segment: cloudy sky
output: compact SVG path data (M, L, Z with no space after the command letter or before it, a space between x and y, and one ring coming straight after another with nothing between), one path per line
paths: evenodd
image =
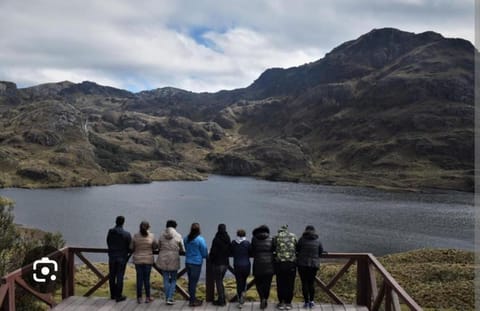
M474 42L474 0L244 0L146 0L29 0L0 0L0 79L15 82L20 87L67 80L77 83L86 80L135 91L171 86L194 91L215 91L249 86L266 68L297 66L322 58L324 54L345 41L354 39L374 28L392 27L416 33L433 30L447 37L460 37Z

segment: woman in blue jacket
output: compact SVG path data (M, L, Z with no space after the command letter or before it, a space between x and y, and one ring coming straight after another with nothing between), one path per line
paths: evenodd
M190 297L189 306L194 307L202 305L202 301L196 299L196 287L200 276L203 260L206 259L208 254L207 247L205 240L200 234L200 225L197 223L192 223L190 232L188 236L184 238L184 243L186 252L185 257L185 262L187 270L188 280L188 290Z

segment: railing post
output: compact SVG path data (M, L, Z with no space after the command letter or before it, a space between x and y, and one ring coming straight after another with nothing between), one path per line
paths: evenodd
M209 260L207 258L206 263L206 298L205 298L207 302L212 302L214 299L214 285L213 270L213 266Z
M7 283L9 288L8 293L8 311L14 311L16 310L15 291L15 281L13 278L6 281L9 283Z
M369 260L368 256L364 256L366 257L358 258L357 263L357 287L356 304L362 306L366 306L370 311L372 302L371 284L369 264Z
M74 259L75 253L74 255L74 250L70 248L65 248L64 259L63 271L62 284L62 299L65 299L69 297L74 295L74 277L75 272Z

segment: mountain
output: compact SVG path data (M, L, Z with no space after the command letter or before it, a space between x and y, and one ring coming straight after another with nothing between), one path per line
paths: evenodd
M86 81L78 84L66 81L19 89L12 82L0 82L0 186L41 187L76 186L174 179L200 179L209 173L251 176L279 180L406 189L434 188L473 191L474 135L474 47L467 40L446 38L431 31L419 34L386 28L374 30L335 48L322 59L298 67L267 69L249 87L214 93L197 93L169 87L135 93Z

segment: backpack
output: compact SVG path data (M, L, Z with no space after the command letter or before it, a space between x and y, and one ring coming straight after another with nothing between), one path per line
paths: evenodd
M275 238L275 260L278 262L295 262L296 258L296 244L297 240L295 235L285 230L285 231L281 230Z

